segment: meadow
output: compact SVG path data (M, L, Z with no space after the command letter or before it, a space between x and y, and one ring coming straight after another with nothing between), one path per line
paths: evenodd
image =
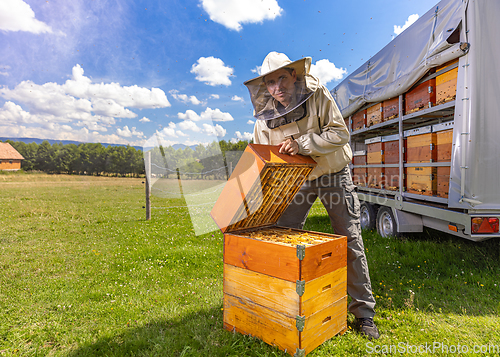
M282 351L255 338L226 331L222 329L222 234L218 231L196 236L183 199L152 196L152 220L145 220L143 179L13 173L0 175L0 356L288 356ZM308 356L430 355L493 356L500 355L500 242L496 240L475 243L432 231L401 238L383 238L370 230L363 233L377 307L376 322L382 335L378 341L369 341L352 330L353 316L348 315L349 329L344 335L333 337ZM324 209L316 203L304 229L333 233Z

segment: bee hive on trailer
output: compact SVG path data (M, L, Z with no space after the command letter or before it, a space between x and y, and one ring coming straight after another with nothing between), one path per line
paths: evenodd
M366 126L369 127L375 124L381 123L383 119L383 112L382 103L379 103L367 108L367 113Z
M396 118L399 116L399 97L398 97L383 101L382 105L383 109L383 116L382 121L385 121Z
M404 94L405 102L405 114L409 114L423 109L433 107L436 103L436 92L435 88L436 84L436 79L434 78L426 81L420 84L413 88Z
M367 185L368 187L381 189L384 188L385 181L384 180L384 167L380 166L384 164L385 157L384 152L384 144L382 141L382 137L375 137L370 139L366 139L365 142L367 149Z
M426 166L425 163L432 163L436 161L436 134L432 132L432 126L427 126L409 130L404 132L406 139L406 155L407 163L412 164L420 163L423 166L414 166L405 168L406 175L405 175L407 191L411 193L420 194L428 196L436 195L437 185L436 167Z
M275 224L315 166L314 160L306 156L280 154L276 146L249 144L217 201L211 213L214 220L224 234L224 329L258 337L269 344L274 345L294 356L303 356L330 338L345 331L347 326L347 272L346 268L347 250L346 236L342 236L281 227Z
M352 180L355 185L365 187L367 184L367 167L355 167L358 166L364 166L367 164L366 159L367 158L365 150L353 151L353 158L352 162L354 166L352 169Z
M456 99L456 91L458 71L458 67L455 68L438 75L436 78L436 104L442 104ZM437 73L438 72L446 68L458 63L458 59L456 59L436 68Z
M366 119L367 113L366 109L364 110L359 111L352 115L351 121L352 125L352 131L358 130L366 127Z
M436 133L436 161L451 164L452 151L453 131L454 121L433 125L432 131ZM437 188L437 196L445 198L448 198L449 188L450 170L451 166L440 166L436 168L437 182L436 184Z
M400 153L399 146L399 134L390 135L382 137L382 141L384 145L384 163L387 165L392 165L399 164L399 157ZM399 190L399 178L400 176L399 167L384 167L385 189L390 190Z

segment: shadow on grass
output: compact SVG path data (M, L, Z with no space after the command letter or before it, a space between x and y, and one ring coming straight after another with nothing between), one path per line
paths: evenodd
M288 355L274 347L268 345L258 339L224 330L222 326L222 315L221 306L208 309L202 309L187 315L183 318L175 319L154 320L144 326L131 326L126 328L120 333L114 335L103 333L103 337L92 343L86 343L76 350L66 355L68 357L93 356L208 356L212 357L221 356L278 356L283 357Z

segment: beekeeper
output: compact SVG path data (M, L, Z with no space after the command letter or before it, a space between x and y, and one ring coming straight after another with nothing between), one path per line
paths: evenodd
M280 152L292 155L299 154L310 156L318 163L310 176L279 220L277 225L299 229L303 227L312 204L319 197L327 211L336 234L347 236L348 244L347 267L347 291L352 299L348 309L356 318L356 328L363 334L370 338L379 338L379 332L373 320L375 301L373 296L360 225L360 205L351 177L348 165L352 158L352 153L349 143L349 133L342 116L329 91L318 79L310 74L311 58L307 57L293 62L284 54L271 51L264 60L261 69L261 75L244 83L249 90L256 120L254 131L254 142L258 144L278 145Z

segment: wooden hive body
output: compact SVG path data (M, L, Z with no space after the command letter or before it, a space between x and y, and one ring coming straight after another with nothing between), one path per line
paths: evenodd
M367 108L367 113L366 126L369 127L375 124L381 123L383 118L383 114L382 103L379 103Z
M356 185L365 187L366 185L367 167L353 167L352 172L352 179L354 184ZM361 165L363 166L367 164L366 160L367 160L366 150L362 150L353 152L353 165Z
M399 133L394 135L386 136L382 137L382 141L384 145L384 163L392 165L393 164L399 164L399 157L400 153L399 146ZM388 190L399 190L399 178L400 176L399 167L384 167L384 188Z
M330 338L345 331L347 326L347 273L346 269L347 255L347 238L343 236L279 227L276 222L316 164L311 158L298 155L293 156L280 154L276 146L249 144L210 214L224 234L224 329L252 335L293 355L305 355Z
M436 104L436 91L435 87L436 79L434 78L426 81L418 85L406 93L405 94L405 114L409 114L417 111L423 109L431 107Z
M358 130L363 128L366 127L366 112L367 114L366 108L365 110L361 110L352 115L352 131Z
M406 158L408 163L431 163L436 161L436 135L432 130L432 126L428 126L406 131L404 134L406 137ZM436 168L422 165L421 167L405 167L405 179L407 192L429 196L436 195L437 185Z
M436 134L432 132L432 128L428 126L410 130L405 132L406 140L406 150L405 148L406 159L408 163L413 163L436 162Z
M456 91L458 71L458 67L454 68L441 74L436 77L436 104L442 104L456 99ZM437 72L455 64L458 63L458 59L456 59L441 66L436 69Z
M377 137L365 140L367 149L367 186L373 188L377 188L381 189L384 188L384 181L385 183L384 175L385 171L384 167L379 166L384 164L385 157L384 152L384 142L382 142L382 137ZM376 166L370 166L372 165L378 165Z
M454 122L446 122L448 123L438 124L433 126L433 131L436 135L436 162L448 162L451 164L452 151L453 147L453 130ZM437 180L436 184L437 196L447 198L449 191L450 166L443 166L436 169Z
M397 97L395 98L389 99L385 101L382 103L383 111L383 116L382 121L385 121L396 118L399 116L399 98Z

